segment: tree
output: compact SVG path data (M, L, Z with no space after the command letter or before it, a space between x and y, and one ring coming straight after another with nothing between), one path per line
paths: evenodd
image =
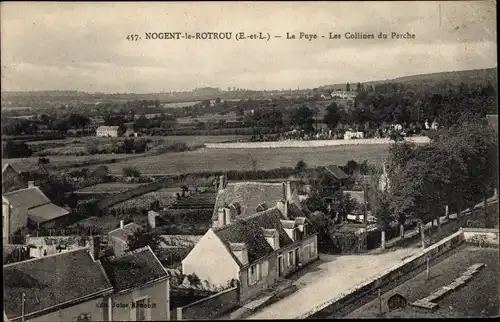
M316 190L313 190L306 199L302 201L302 206L306 207L308 209L313 212L315 211L319 211L323 213L325 213L328 211L325 203L321 194Z
M105 165L99 165L93 172L92 170L91 176L94 177L95 177L101 180L105 180L109 175L110 173L108 167Z
M302 160L301 160L297 162L295 169L296 171L300 172L304 171L307 168L307 164Z
M31 150L26 143L22 142L13 142L15 141L9 139L6 143L5 148L3 151L4 155L2 156L5 158L21 158L28 157L32 155L32 151Z
M349 82L347 82L346 86L346 90L348 93L351 89L350 90L350 86Z
M303 105L294 111L291 118L292 120L292 124L293 124L298 127L307 131L311 131L313 128L314 121L313 117L314 115L313 111L309 108L307 106Z
M142 228L135 231L132 235L128 236L128 240L127 245L129 251L148 246L150 247L152 251L156 253L161 247L162 242L165 242L164 238L156 231L151 229L149 228Z
M327 126L331 129L335 129L339 123L341 115L340 117L339 109L336 103L334 101L332 104L327 107L327 111L324 117L324 122L329 125Z
M126 177L133 177L137 178L141 176L140 172L134 167L126 167L121 171L123 171L123 175Z
M372 209L375 217L377 221L378 226L381 232L381 248L385 250L385 234L387 230L390 226L390 223L394 221L393 213L391 212L390 205L390 194L383 192L378 192L376 195L376 199L374 203L372 203Z

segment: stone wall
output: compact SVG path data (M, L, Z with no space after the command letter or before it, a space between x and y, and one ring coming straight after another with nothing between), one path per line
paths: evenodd
M377 290L391 282L395 281L412 272L416 271L425 265L428 257L431 260L436 258L461 244L464 240L464 231L460 231L423 250L419 253L402 261L402 263L386 270L374 278L366 281L359 285L354 287L338 297L330 300L318 306L304 315L295 318L300 319L312 319L332 317L344 307L352 304L366 296L376 294Z
M306 140L302 141L298 140L262 142L243 142L221 143L205 143L206 148L234 149L255 148L285 148L318 147L332 146L355 145L365 145L388 144L394 143L391 139L385 138L375 138L371 139L364 139L342 140ZM430 139L427 137L407 137L406 141L420 144L425 143L429 143Z
M172 310L170 316L171 320L208 320L222 315L237 306L239 301L239 291L238 287L233 287L208 297L195 302L183 307L179 307L175 310Z
M463 234L464 234L464 238L467 243L470 243L480 247L494 247L499 248L499 229L468 228L462 228Z

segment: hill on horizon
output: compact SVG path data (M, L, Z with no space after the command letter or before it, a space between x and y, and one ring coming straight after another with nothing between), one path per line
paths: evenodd
M362 82L361 83L365 85L374 85L386 83L400 83L409 84L411 83L425 85L431 85L446 81L457 85L461 83L467 84L476 83L481 83L486 84L490 81L495 88L497 83L497 68L466 70L412 75L399 77L392 79ZM158 93L90 93L74 90L45 90L41 91L2 91L2 98L23 96L28 95L46 97L56 96L57 97L78 97L96 95L100 96L133 95L158 95ZM324 89L345 88L346 83L341 84L325 85L319 87L319 89ZM352 88L355 88L357 82L350 83Z

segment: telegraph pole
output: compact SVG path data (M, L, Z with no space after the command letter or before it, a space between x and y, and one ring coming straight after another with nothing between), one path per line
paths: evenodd
M367 204L366 179L363 179L364 183L363 187L364 187L363 191L364 195L363 194L364 206L364 216L365 232L365 236L364 240L365 244L365 251L367 251L367 233L368 235L367 226Z

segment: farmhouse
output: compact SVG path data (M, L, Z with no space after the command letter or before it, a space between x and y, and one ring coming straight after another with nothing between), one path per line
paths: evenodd
M50 200L41 190L30 182L27 188L7 193L2 195L3 237L4 235L4 242L9 242L12 235L31 224L35 225L39 228L53 228L65 224L69 211L54 204Z
M91 240L89 248L81 249L11 264L4 265L4 316L10 321L35 320L46 321L69 321L158 320L169 320L169 286L167 274L149 247L141 248L118 257L100 258L98 237Z
M99 126L96 130L96 136L101 137L117 137L122 136L122 134L119 126Z
M226 176L220 176L217 185L218 191L212 217L212 227L220 227L225 225L238 218L244 218L276 206L289 209L291 211L283 211L285 214L302 213L299 207L300 201L297 187L289 181L277 183L259 182L240 182L228 183Z
M290 220L285 208L280 209L274 207L264 211L255 213L246 217L237 219L221 227L210 229L195 246L182 263L183 274L196 274L200 279L205 280L214 285L226 286L235 280L239 282L240 288L240 302L245 303L269 288L281 278L295 271L304 265L318 258L317 247L317 234L313 227L305 217L300 217Z

